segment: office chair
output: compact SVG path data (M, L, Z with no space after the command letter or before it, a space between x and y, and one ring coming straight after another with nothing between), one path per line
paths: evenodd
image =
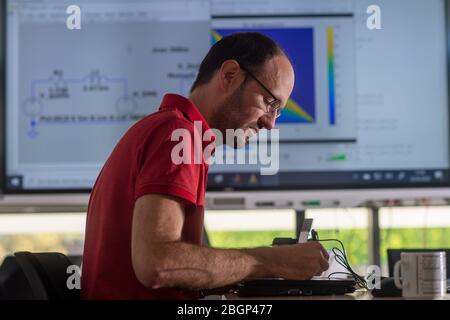
M34 296L32 290L26 277L24 273L19 265L15 256L7 256L3 261L0 267L0 300L33 300Z
M73 265L76 265L81 268L82 262L82 255L70 254L71 255L67 255L67 257Z
M77 289L69 289L67 286L67 279L69 275L67 272L67 268L74 263L69 258L63 254L53 252L45 253L16 252L14 255L29 284L34 300L80 300L80 291Z
M403 252L431 252L442 251L446 252L447 279L450 279L450 249L387 249L389 275L389 277L393 277L393 271L395 263L400 260L402 251Z

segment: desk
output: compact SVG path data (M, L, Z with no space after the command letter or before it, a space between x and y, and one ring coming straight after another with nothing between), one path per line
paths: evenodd
M222 299L231 300L406 300L405 298L399 297L389 297L381 298L373 297L371 293L364 289L359 290L351 294L339 295L317 296L287 296L279 297L281 296L271 297L240 297L235 294L228 294L224 295ZM450 296L449 294L444 298L438 300L450 300Z

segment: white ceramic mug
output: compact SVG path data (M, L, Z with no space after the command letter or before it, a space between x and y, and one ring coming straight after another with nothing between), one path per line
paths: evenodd
M445 252L401 252L401 260L394 265L394 280L397 287L402 290L402 296L406 298L440 298L445 296L447 291L446 266L446 257Z

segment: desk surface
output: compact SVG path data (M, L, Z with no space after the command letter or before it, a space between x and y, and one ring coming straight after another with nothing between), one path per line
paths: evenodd
M391 297L381 298L373 297L371 293L366 290L362 289L358 290L351 294L340 295L318 296L287 296L279 297L281 296L271 297L240 297L235 294L228 294L224 295L224 299L229 300L405 300L405 298L399 297ZM450 300L450 295L448 295L444 298L438 300Z

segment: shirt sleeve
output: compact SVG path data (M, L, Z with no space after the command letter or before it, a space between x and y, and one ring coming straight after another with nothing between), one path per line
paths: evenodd
M158 129L154 129L141 146L138 152L138 167L135 185L135 192L134 196L135 200L146 194L163 194L177 197L195 205L197 202L197 193L201 171L201 164L194 164L194 143L193 128L187 123L180 121L176 121L173 123L169 123L159 126ZM173 130L181 130L182 135L172 139ZM180 158L184 159L180 164Z

